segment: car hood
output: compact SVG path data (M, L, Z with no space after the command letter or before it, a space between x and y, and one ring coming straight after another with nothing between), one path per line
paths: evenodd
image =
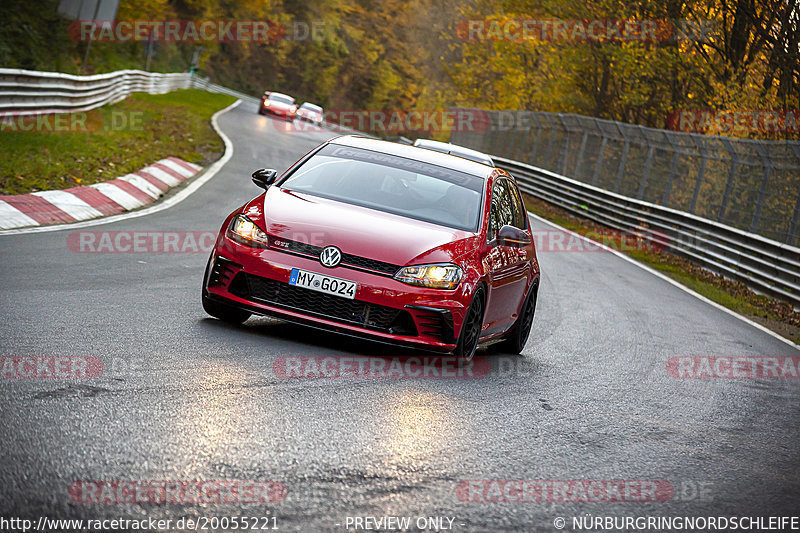
M399 265L416 264L427 262L450 262L475 249L479 244L479 237L474 233L450 228L306 194L271 187L265 194L253 200L244 207L243 212L271 235L277 238L301 242L321 247L332 245L337 246L345 253Z

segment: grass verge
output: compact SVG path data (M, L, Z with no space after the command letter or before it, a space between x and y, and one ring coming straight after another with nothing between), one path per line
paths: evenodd
M711 300L723 306L747 317L800 345L800 312L796 312L790 304L774 298L757 294L741 282L731 280L706 270L680 257L662 250L644 246L626 246L621 243L615 230L585 219L578 218L567 211L530 195L523 194L526 206L529 211L581 235L591 234L592 239L599 235L609 236L602 239L605 244L653 268Z
M212 114L234 102L236 98L195 89L186 89L159 95L137 93L118 103L87 112L50 116L38 119L2 117L0 126L0 194L16 194L86 185L108 180L136 171L160 159L173 156L204 166L219 158L224 150L224 144L210 124Z

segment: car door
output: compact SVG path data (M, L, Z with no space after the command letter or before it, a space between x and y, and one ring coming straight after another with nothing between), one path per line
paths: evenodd
M496 233L504 225L510 225L523 229L527 229L527 217L516 187L508 178L500 177L493 183L487 237L487 250L484 260L489 272L489 283L490 287L484 319L484 336L504 331L514 323L526 289L529 272L528 249L509 246L496 241Z

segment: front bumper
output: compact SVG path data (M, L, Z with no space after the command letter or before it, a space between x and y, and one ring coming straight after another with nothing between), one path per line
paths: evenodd
M387 275L342 267L330 269L321 266L316 260L269 248L250 248L222 236L211 259L208 275L204 282L207 297L257 314L273 316L315 327L384 342L450 353L454 348L469 299L462 294L462 290L446 291L416 287L401 283ZM351 300L288 284L293 267L358 282L355 299Z
M276 116L283 117L287 119L291 119L295 117L295 113L288 110L282 109L276 107L270 106L265 106L263 100L260 106L260 111L262 114L267 113Z

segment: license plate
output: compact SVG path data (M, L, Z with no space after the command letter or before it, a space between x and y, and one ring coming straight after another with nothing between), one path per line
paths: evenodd
M350 299L354 299L357 286L357 282L342 279L298 269L292 269L289 284L302 287L324 293Z

